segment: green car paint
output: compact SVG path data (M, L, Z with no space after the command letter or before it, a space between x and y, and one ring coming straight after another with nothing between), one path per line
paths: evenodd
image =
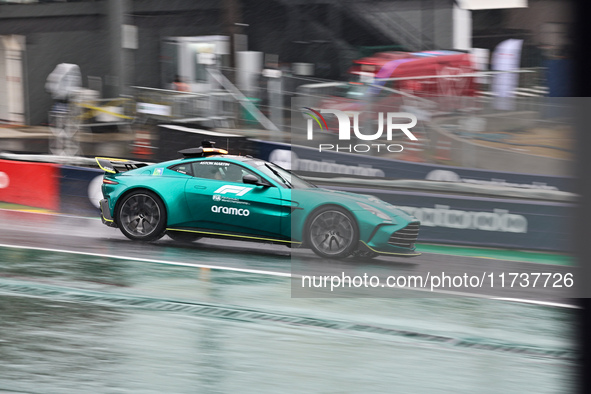
M200 236L223 237L306 246L306 234L315 218L328 207L351 217L358 230L355 250L383 254L411 256L418 255L414 243L418 234L418 220L407 213L375 197L318 188L273 164L247 156L220 155L216 156L186 158L150 165L118 173L110 167L104 168L106 172L102 189L104 199L101 204L103 222L113 227L120 226L119 211L121 202L134 191L147 190L157 195L162 202L166 212L166 231L192 233ZM246 175L257 177L257 184L245 183ZM229 177L237 168L243 171L234 178Z

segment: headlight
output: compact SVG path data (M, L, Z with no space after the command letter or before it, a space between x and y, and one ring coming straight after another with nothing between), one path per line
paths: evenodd
M359 202L356 203L362 208L370 212L376 216L382 219L387 220L392 220L392 218L383 212L373 207L363 203Z

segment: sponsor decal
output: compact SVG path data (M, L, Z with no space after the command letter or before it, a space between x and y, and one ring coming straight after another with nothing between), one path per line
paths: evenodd
M299 171L320 172L339 174L346 174L376 177L385 177L384 170L373 168L369 165L358 165L356 166L340 164L327 160L317 161L319 160L299 159L295 152L283 149L274 149L269 156L269 161L289 170Z
M163 168L156 168L153 173L154 176L159 176L163 174Z
M201 165L211 165L224 166L228 166L231 164L227 162L217 161L202 161L198 163Z
M246 205L250 205L250 203L239 199L220 195L213 195L212 197L213 201L220 202L225 202L239 204Z
M221 187L214 191L214 193L225 194L234 194L237 196L242 196L249 192L249 191L253 189L248 187L243 187L232 185L225 185Z
M437 169L430 172L426 175L425 179L435 181L458 182L473 184L477 184L497 186L501 186L531 189L554 190L560 190L554 186L550 186L543 182L532 182L531 184L527 184L507 182L503 179L479 180L475 179L463 178L453 171Z
M416 126L418 120L416 115L408 112L389 112L385 114L382 112L378 113L377 124L377 131L374 133L365 134L360 131L359 124L359 119L361 112L352 111L346 112L334 109L321 109L320 112L308 107L303 107L303 113L307 117L307 140L314 140L314 121L322 131L328 131L328 126L323 114L331 114L336 117L339 125L339 130L338 137L339 141L351 141L352 138L351 129L353 129L354 136L357 140L368 141L375 141L381 138L385 131L387 140L392 141L394 131L402 131L406 137L412 141L418 141L418 138L412 133L410 129ZM405 148L399 144L351 144L347 145L331 144L319 144L319 152L328 150L343 151L363 153L369 152L374 150L378 152L401 152ZM353 121L351 125L351 117Z
M507 210L499 209L495 209L491 212L453 210L448 206L436 204L434 208L413 207L403 206L396 206L400 209L415 217L421 222L421 226L434 227L442 227L460 229L466 229L488 231L520 233L527 233L528 221L524 216L516 214L512 214Z
M212 212L230 215L243 216L249 216L251 212L247 209L241 209L233 207L220 206L216 206L214 205L211 209Z

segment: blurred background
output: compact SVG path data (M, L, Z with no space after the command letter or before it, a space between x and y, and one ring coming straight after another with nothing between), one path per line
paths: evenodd
M291 292L296 276L321 265L383 275L451 271L479 274L495 268L511 272L551 272L574 269L572 228L575 193L573 163L576 145L572 119L572 3L564 0L197 0L38 0L0 1L0 223L0 389L9 392L298 392L573 392L577 389L574 293L543 289L534 292L497 289L471 294L371 298L372 294L343 294L337 299ZM167 239L148 245L135 245L97 221L103 173L95 164L95 155L151 162L178 158L178 150L199 145L206 138L235 154L248 154L277 163L323 187L374 195L409 212L421 220L417 258L346 261L343 266L274 246L209 240L181 246ZM339 143L336 118L326 114L327 128L314 128L314 141L307 138L308 117L302 109L341 110L367 135L378 129L380 113L404 112L416 115L415 142L400 134L389 140L384 132L374 143L402 143L404 151L357 151ZM341 144L342 148L318 152L318 144Z

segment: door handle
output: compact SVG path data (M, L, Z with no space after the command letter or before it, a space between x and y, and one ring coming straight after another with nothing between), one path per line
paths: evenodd
M195 185L194 188L197 189L206 189L206 186L199 185Z

